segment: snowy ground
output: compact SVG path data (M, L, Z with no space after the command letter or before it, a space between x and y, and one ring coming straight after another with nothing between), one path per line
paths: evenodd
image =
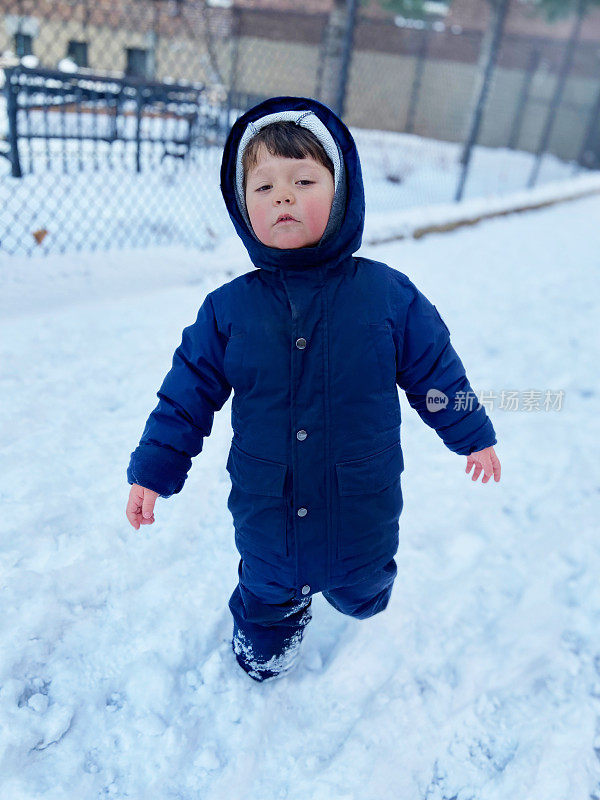
M489 410L497 432L503 480L483 485L464 473L466 459L450 452L402 398L405 463L398 578L387 611L365 622L341 616L317 594L298 669L285 679L260 686L238 668L230 647L231 623L227 602L236 582L238 560L226 501L229 487L225 463L231 435L228 403L219 415L181 495L156 503L156 523L134 532L125 519L126 467L181 335L208 291L249 267L235 239L206 257L176 250L2 261L0 272L1 507L0 528L0 795L11 800L114 798L300 800L582 800L600 797L600 542L597 531L600 472L598 461L598 271L600 199L593 198L483 223L472 228L362 250L404 271L439 308L476 391L565 391L562 410Z

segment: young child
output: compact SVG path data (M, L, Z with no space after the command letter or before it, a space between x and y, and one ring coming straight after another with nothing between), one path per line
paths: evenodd
M403 507L400 477L403 467L398 386L404 390L410 404L453 452L467 456L466 472L475 466L472 478L500 480L500 464L492 446L497 442L492 424L475 398L440 313L403 273L383 263L352 256L361 244L365 205L359 157L349 130L329 108L309 98L274 97L254 107L234 123L225 145L221 169L221 188L229 214L256 268L208 293L193 324L186 327L138 446L132 454L127 476L131 487L126 513L134 528L153 523L155 499L180 492L192 462L211 431L215 412L223 407L233 389L231 419L233 436L227 462L232 487L228 500L239 554L238 583L228 603L233 617L233 650L240 666L258 682L283 675L296 663L313 596L318 591L339 611L362 620L386 609L395 577L400 515Z

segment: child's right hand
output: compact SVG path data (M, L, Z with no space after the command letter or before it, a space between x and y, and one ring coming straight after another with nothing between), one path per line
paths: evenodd
M126 516L133 527L137 530L144 524L151 524L155 521L153 512L158 493L134 483L131 488L126 510Z

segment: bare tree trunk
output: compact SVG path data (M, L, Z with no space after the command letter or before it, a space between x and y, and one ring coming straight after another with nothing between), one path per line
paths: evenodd
M160 10L160 4L155 1L152 11L152 28L148 35L148 59L146 77L156 79L158 74L158 58L159 36Z
M486 70L490 61L496 28L500 9L497 0L488 0L488 6L491 12L491 18L484 33L481 44L477 66L476 77L472 89L471 98L468 106L469 110L467 121L471 123L481 96L486 74ZM465 154L464 150L460 162L464 164Z
M454 198L456 202L462 199L465 184L469 168L473 147L477 140L490 87L493 73L511 0L491 0L493 13L488 30L482 44L482 56L480 63L484 69L478 73L476 102L470 115L470 129L462 153L461 160L462 168Z
M225 82L219 64L217 54L217 46L215 42L215 36L211 18L211 12L208 7L206 0L200 0L199 5L200 14L203 22L203 28L205 43L211 70L210 81L221 84L222 86ZM217 13L222 13L222 9L217 9Z
M321 83L319 89L319 94L321 101L331 108L337 110L340 80L344 50L344 44L348 21L348 5L346 0L334 0L327 27L325 31L321 58L322 62Z

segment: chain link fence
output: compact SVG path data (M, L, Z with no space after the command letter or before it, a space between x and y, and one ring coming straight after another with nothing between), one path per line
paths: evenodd
M569 41L499 33L491 61L487 31L467 30L434 18L424 21L369 14L355 3L314 3L282 11L280 3L261 3L259 8L213 0L0 0L0 253L39 253L176 246L209 249L232 231L219 191L219 166L224 139L232 122L251 105L271 95L312 95L339 110L355 136L362 157L368 214L455 200L461 180L461 198L498 194L600 167L600 41L581 40L569 53Z

